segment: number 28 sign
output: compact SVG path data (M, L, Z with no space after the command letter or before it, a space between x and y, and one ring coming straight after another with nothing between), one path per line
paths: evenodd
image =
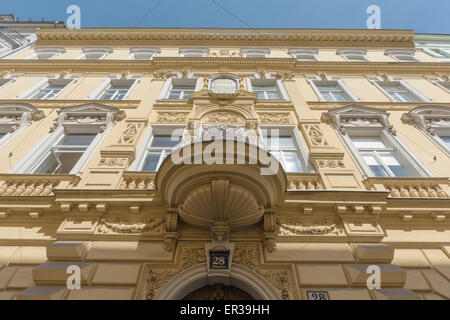
M216 251L210 250L209 255L210 253L210 269L228 269L229 265L229 254L230 254L229 250L224 250Z

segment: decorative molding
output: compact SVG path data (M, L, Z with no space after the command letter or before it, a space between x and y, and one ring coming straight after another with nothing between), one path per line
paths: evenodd
M206 57L242 57L242 54L240 50L239 50L219 49L217 50L213 50L209 51L206 55Z
M199 264L206 262L206 253L204 248L193 248L183 247L182 250L180 258L180 263L179 263L181 270L184 270Z
M333 169L340 168L345 168L344 162L341 160L332 159L328 160L320 159L321 160L317 160L317 163L320 168L329 168Z
M316 224L305 224L305 223L293 218L280 217L277 219L278 229L278 236L282 236L313 235L315 236L320 235L338 235L337 224L326 221L319 222Z
M252 270L258 265L258 260L257 249L252 247L237 247L234 251L232 259L234 265L235 264L239 264L244 266Z
M0 104L19 103L28 103L39 109L61 109L69 107L91 104L96 105L108 105L108 106L120 109L136 109L139 104L142 100L59 100L55 99L49 100L20 100L0 99Z
M239 114L238 113L223 111L214 111L209 113L208 113L200 120L204 124L217 124L221 123L228 124L245 125L245 118Z
M154 268L150 268L147 272L146 280L145 281L146 285L145 294L145 299L152 300L158 290L177 274L179 273L179 269L169 270L162 270Z
M293 123L291 118L290 113L286 112L287 113L271 112L258 112L257 114L259 118L261 124L289 124Z
M125 166L128 161L128 158L101 158L99 161L98 166L118 167L122 167Z
M448 178L402 178L396 177L392 178L378 177L371 177L364 180L365 185L371 190L389 190L389 197L399 198L397 197L406 198L447 198L449 197L444 188L448 188L449 184Z
M156 123L171 123L169 124L176 123L187 123L190 112L158 112L157 114L157 118Z
M303 173L299 174L295 174L289 173L288 176L288 184L287 191L306 190L324 190L324 185L322 180L320 174L316 173L308 174Z
M145 122L127 122L127 124L126 129L122 132L121 136L118 141L119 145L120 144L134 145L140 133L141 133L144 126Z
M261 268L257 268L256 271L264 278L275 288L278 290L283 300L294 299L293 295L291 282L289 272L288 270L280 270L276 269L270 270Z
M303 124L301 125L308 138L308 141L311 147L319 147L328 146L328 143L324 136L324 135L321 129L320 124Z
M109 219L103 218L99 221L101 223L97 231L100 233L121 233L119 234L128 233L141 233L162 234L164 231L164 226L165 220L160 218L143 218L143 222L134 223L128 218L116 218L111 220Z

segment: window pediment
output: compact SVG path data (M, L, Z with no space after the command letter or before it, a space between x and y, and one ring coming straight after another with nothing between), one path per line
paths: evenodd
M78 125L90 126L94 129L98 129L93 131L103 130L101 129L111 122L123 119L125 115L123 111L117 108L97 103L90 103L81 105L63 108L58 111L58 120L52 125L51 132L59 125L69 126Z
M450 128L450 107L446 106L421 106L413 108L409 113L407 113L402 116L402 120L407 123L413 123L433 135L435 134L435 129L442 128Z
M0 131L4 133L14 131L23 124L30 121L43 119L44 113L36 108L32 105L27 103L7 103L5 104L0 104Z
M347 127L383 127L390 131L394 135L395 131L389 123L388 118L389 115L386 111L368 107L356 105L347 105L349 106L340 107L323 114L322 119L333 123L344 135Z

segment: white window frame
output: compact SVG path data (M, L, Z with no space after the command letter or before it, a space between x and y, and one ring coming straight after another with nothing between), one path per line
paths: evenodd
M308 154L298 129L295 125L278 126L266 125L262 125L258 127L262 130L259 130L260 134L260 138L262 142L263 147L269 152L270 152L267 148L264 143L264 137L262 129L268 134L271 129L278 129L280 136L286 135L290 135L292 137L293 141L296 146L297 155L300 161L303 171L299 172L286 172L289 173L310 173L315 172L309 160ZM283 164L280 162L281 166Z
M397 159L410 171L415 171L418 177L432 177L433 173L428 168L408 147L395 133L395 131L389 123L386 111L376 109L363 106L353 105L340 107L330 111L322 115L323 120L331 122L333 128L349 153L357 166L366 177L375 177L361 156L359 152L354 146L350 136L377 136L381 137L383 141L387 142L387 146L393 148L396 155L400 155ZM350 124L344 121L346 119L363 119ZM401 178L396 176L387 178Z
M361 99L354 94L351 89L347 86L343 80L334 78L329 79L325 80L317 78L307 78L308 81L319 99L319 101L328 102L323 96L316 84L316 82L336 82L336 83L342 90L344 92L349 96L350 100L348 101L342 101L336 100L333 95L333 99L334 98L332 102L343 102L360 101Z
M440 79L431 80L432 83L441 88L448 93L450 93L450 81L445 81L439 78ZM448 88L442 84L444 84L444 83L449 84L449 88Z
M179 53L180 57L205 57L206 55L209 51L209 49L204 47L185 47L179 49Z
M200 77L191 77L187 78L175 77L171 77L166 80L160 93L157 98L158 100L169 99L169 97L170 92L172 88L174 79L176 81L186 79L188 79L196 82L195 85L195 89L194 93L201 90L202 79L204 78ZM176 100L174 99L170 99L171 100ZM182 99L177 99L180 100Z
M142 143L137 153L136 158L130 166L129 171L136 171L145 172L142 169L144 165L149 148L154 136L157 135L171 135L174 130L181 130L185 131L188 127L185 125L161 125L153 124L148 127L144 135ZM155 172L159 169L162 161L160 161Z
M416 56L415 55L415 49L387 49L384 54L399 62L404 62L408 63L408 62L412 63L417 62L421 62L423 61ZM407 56L413 59L411 60L413 61L405 61L399 58L403 56Z
M340 55L342 57L347 61L352 62L368 62L372 61L368 58L367 54L367 50L363 49L338 49L336 52L336 54ZM361 57L360 61L351 60L349 57L350 56L359 56Z
M154 57L162 51L158 48L154 47L133 47L135 48L130 48L130 53L129 60L137 60L142 61L153 60ZM150 57L146 59L136 59L136 55L146 55Z
M298 61L303 61L307 62L320 61L319 55L319 51L318 49L310 48L292 48L288 50L288 54L289 54ZM302 59L297 56L309 56L313 58L314 59Z
M127 91L126 95L120 100L126 100L132 91L139 81L141 79L137 78L118 79L116 78L107 78L89 97L89 99L99 100L103 100L103 96L110 87L113 86L113 83L119 82L132 82ZM104 100L105 101L110 101L108 100Z
M12 169L9 173L14 173L33 174L35 170L41 166L51 152L51 148L61 141L66 133L71 134L87 134L92 133L97 135L72 169L69 174L81 175L83 170L110 131L113 125L115 120L119 120L124 117L124 113L116 108L106 106L99 104L88 104L79 106L63 108L59 114L58 121L54 125L55 129L46 134ZM84 118L83 123L76 120L71 120L69 115L76 113ZM102 115L105 119L104 121L88 120L89 116L94 116Z
M268 58L270 55L270 49L268 48L241 48L240 51L243 57L248 58Z
M54 78L45 78L40 81L34 86L29 89L20 95L15 98L20 99L25 99L34 100L33 96L38 92L43 89L44 89L49 85L53 83L57 85L58 82L62 82L66 83L63 89L60 90L55 96L48 100L53 100L55 99L63 93L72 84L76 81L77 81L77 78L73 77L69 77L69 78L62 79ZM45 100L43 99L38 99L41 100Z
M253 88L252 81L265 80L270 80L275 82L275 85L279 92L281 99L278 100L285 100L289 102L290 98L282 80L277 78L267 78L263 79L255 77L247 77L246 79L248 91L253 92ZM261 99L265 101L277 100L275 99L269 99L265 98L267 99Z
M65 48L61 47L39 47L34 49L35 53L30 57L27 59L44 60L48 60L53 58L58 55L66 52Z
M378 79L371 79L370 81L383 93L393 102L407 102L411 103L418 102L428 102L433 101L419 92L405 81L405 80L398 79L394 79L387 81L382 80ZM403 101L397 101L384 89L380 83L382 83L382 82L386 83L387 82L395 82L402 86L406 89L413 95L418 99L414 101L405 101L404 99L399 96L399 98Z
M83 60L90 60L94 61L101 60L107 55L112 53L113 52L112 48L108 47L87 47L82 49L83 53L82 54L78 59ZM89 54L98 54L101 56L97 59L88 59Z

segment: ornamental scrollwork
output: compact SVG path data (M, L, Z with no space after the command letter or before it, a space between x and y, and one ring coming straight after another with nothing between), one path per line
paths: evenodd
M290 124L291 120L290 113L272 113L266 112L268 113L258 113L258 114L261 124Z

